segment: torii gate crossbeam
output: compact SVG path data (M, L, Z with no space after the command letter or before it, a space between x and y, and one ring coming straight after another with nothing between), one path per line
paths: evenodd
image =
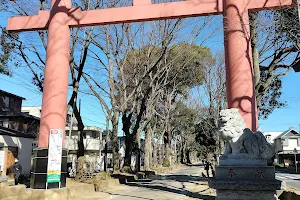
M20 31L43 30L48 29L48 39L43 98L41 122L40 127L39 142L38 146L42 148L47 148L50 128L61 129L64 134L66 121L66 109L68 82L68 74L70 54L70 27L78 27L110 24L149 21L155 20L223 14L224 18L224 35L226 71L228 108L234 107L239 109L248 127L254 130L257 128L257 117L253 79L253 74L251 48L249 29L248 10L254 11L284 7L294 6L293 0L190 0L175 2L156 4L151 4L151 0L133 0L133 6L116 8L110 8L95 10L81 11L80 8L71 8L71 0L51 0L51 11L40 11L38 15L32 16L13 17L9 19L7 29L10 31Z
M114 8L100 9L96 10L82 11L81 8L72 8L68 10L68 19L67 24L71 27L93 26L100 25L135 22L139 22L157 20L191 17L210 15L218 15L223 13L223 0L191 0L157 4L152 4L146 0L145 4L135 6ZM49 25L50 15L50 11L42 10L37 15L31 16L24 16L9 18L7 29L11 31L19 31L40 30L47 29ZM291 6L292 4L292 0L249 0L246 4L248 10L253 11L264 9L273 9L278 7ZM142 0L134 0L138 2Z

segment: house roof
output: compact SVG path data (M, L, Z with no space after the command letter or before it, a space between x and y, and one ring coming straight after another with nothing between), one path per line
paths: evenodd
M28 113L18 112L8 112L6 113L2 113L0 114L0 118L7 117L19 117L23 118L28 119L40 120L41 119L32 115L26 114Z
M292 129L290 129L282 133L273 140L279 139L283 137L287 137L296 136L300 137L300 134L296 131Z
M3 90L0 90L0 93L6 94L8 96L12 96L23 100L27 100L26 99L20 96L7 92Z
M35 136L33 134L25 133L19 131L4 127L0 126L0 135L5 135L15 137L30 138L35 138Z

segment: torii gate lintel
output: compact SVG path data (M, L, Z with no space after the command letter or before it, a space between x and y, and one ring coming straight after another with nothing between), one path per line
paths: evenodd
M158 20L179 18L203 16L208 15L218 15L223 13L223 5L225 0L191 0L176 2L153 4L147 0L134 0L132 6L91 10L83 10L79 7L74 8L68 7L64 7L53 4L52 8L57 12L64 12L68 15L67 24L71 27L75 27L92 26L112 24L138 22ZM9 17L7 30L19 32L23 31L44 30L48 29L50 18L51 20L51 11L47 10L40 10L37 15L31 16ZM255 11L267 9L275 9L279 7L289 7L293 6L293 0L248 0L246 6L249 11Z

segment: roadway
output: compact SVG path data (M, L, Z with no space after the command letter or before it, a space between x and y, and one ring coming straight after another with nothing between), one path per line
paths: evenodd
M295 174L288 172L276 172L275 176L277 180L284 181L286 182L286 184L296 189L300 190L300 174Z

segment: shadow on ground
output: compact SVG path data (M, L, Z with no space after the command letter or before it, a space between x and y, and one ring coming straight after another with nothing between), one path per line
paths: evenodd
M204 177L199 176L190 174L178 174L174 174L162 175L155 175L150 178L152 179L136 179L133 175L123 174L119 174L114 177L119 179L120 183L128 186L133 188L133 190L130 189L126 192L109 193L110 195L119 196L117 199L130 199L153 200L160 199L160 195L164 196L167 195L169 199L175 198L180 200L180 195L187 197L197 199L212 200L216 199L214 195L210 195L210 189L207 183L208 179ZM198 189L200 191L195 191L194 189ZM142 190L134 190L140 188Z
M179 188L172 186L171 186L164 184L158 184L150 182L144 183L135 183L131 182L133 183L128 183L125 185L131 186L143 188L147 188L151 190L157 191L158 190L173 193L184 195L188 197L200 199L210 200L214 200L215 198L214 196L204 195L198 194L200 193L193 192L186 190L183 188ZM199 191L201 192L205 191L204 189L203 191Z
M188 175L158 175L155 177L159 180L172 180L180 182L190 182L194 183L196 181L208 181L208 179L203 177Z

